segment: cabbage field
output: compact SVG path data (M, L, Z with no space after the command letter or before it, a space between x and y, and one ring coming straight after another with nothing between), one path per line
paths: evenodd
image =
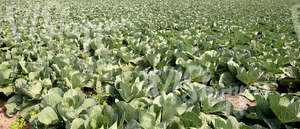
M300 6L297 1L287 0L81 0L0 0L0 92L6 96L8 100L5 105L7 117L17 114L29 123L31 128L46 129L184 129L295 129L300 128ZM226 99L235 96L243 97L242 101L235 99ZM252 103L242 107L238 105L246 102Z

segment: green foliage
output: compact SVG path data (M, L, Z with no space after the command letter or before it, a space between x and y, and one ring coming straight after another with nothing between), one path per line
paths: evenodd
M300 45L293 27L289 5L292 1L282 0L149 0L97 0L81 1L67 0L61 1L39 0L15 1L0 0L4 4L0 4L0 92L10 97L5 105L7 115L12 116L17 112L35 128L97 129L101 128L120 129L132 129L136 128L149 129L219 128L230 129L272 128L277 129L284 127L289 128L299 128L299 101L300 55L299 49ZM232 103L221 98L223 94L238 93L256 102L256 106L237 110Z
M21 129L27 124L24 118L17 118L13 121L14 122L9 125L9 129Z

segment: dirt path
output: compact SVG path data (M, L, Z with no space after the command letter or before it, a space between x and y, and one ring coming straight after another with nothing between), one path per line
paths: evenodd
M17 118L17 115L18 113L12 117L9 117L5 115L5 111L6 111L4 104L5 106L5 102L4 100L0 98L0 129L9 129L10 124ZM30 124L27 123L22 129L30 129L31 125L30 127Z
M9 127L10 123L11 123L15 120L17 115L13 116L12 118L6 116L5 113L5 106L4 108L5 101L1 99L0 100L0 129L7 129Z
M252 101L251 101L245 97L240 95L230 95L228 94L223 96L223 100L226 100L231 102L235 108L241 108L245 110L246 109L250 106L256 106L256 102Z

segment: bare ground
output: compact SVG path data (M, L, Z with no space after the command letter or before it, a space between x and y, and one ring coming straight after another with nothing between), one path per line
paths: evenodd
M4 100L0 99L0 129L7 129L11 123L15 120L17 115L16 115L11 118L6 116L5 114L5 110L6 110L4 106L5 103Z
M237 95L233 95L228 94L224 95L222 99L226 100L232 103L235 108L239 108L246 109L251 106L256 106L256 102L255 101L251 101L245 97L241 95L235 94Z
M5 102L4 100L0 98L0 129L8 129L10 124L17 118L18 113L12 117L9 117L5 115L5 111L6 111L4 104L5 106ZM26 126L21 129L29 129L30 127L30 126L28 123Z

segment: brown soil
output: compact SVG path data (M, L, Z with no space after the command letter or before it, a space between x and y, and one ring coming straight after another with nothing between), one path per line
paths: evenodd
M17 118L17 114L12 117L9 117L5 115L5 110L6 112L5 105L4 107L5 102L4 100L0 99L0 129L8 129L10 124ZM22 128L25 129L29 129L30 127L30 125L28 124L24 127Z
M16 119L16 115L11 118L6 116L5 113L5 109L4 104L5 104L4 100L0 99L0 128L3 129L7 129L12 122Z
M251 106L256 106L256 102L255 101L251 101L245 97L237 94L238 95L233 95L228 94L224 95L222 99L225 100L226 100L232 103L235 108L239 108L246 109Z

